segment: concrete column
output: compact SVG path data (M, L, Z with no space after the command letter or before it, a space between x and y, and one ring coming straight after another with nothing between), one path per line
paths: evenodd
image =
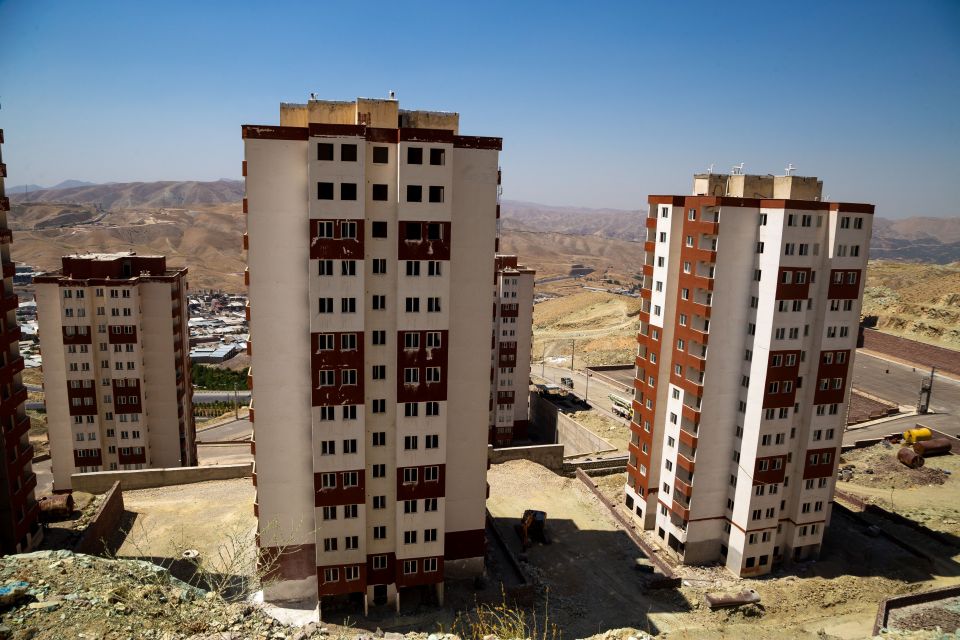
M397 614L401 613L400 612L400 593L398 588L395 598L395 609Z
M364 616L367 616L368 614L369 599L367 593L364 593L363 600L364 612Z
M443 607L444 601L444 584L445 583L441 582L436 584L436 590L438 602L439 606Z

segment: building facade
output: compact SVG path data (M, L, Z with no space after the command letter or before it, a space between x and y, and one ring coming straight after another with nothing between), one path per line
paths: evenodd
M40 344L43 360L45 398L55 491L70 490L72 473L197 465L186 315L187 301L187 270L167 270L165 257L121 253L63 256L61 270L35 277Z
M532 317L535 271L518 264L517 256L500 254L496 256L495 269L493 314L494 318L491 364L490 424L489 443L495 446L509 446L513 441L526 439L529 422L529 377L532 336Z
M625 501L636 519L687 564L721 561L736 575L764 574L781 561L817 557L830 516L836 467L849 399L865 271L872 225L873 205L820 201L822 185L817 179L794 176L695 176L695 196L650 196L649 204L632 430Z
M19 352L20 331L16 318L18 300L13 287L15 268L10 253L12 238L7 219L10 204L5 192L6 167L0 150L0 264L2 268L3 291L0 300L0 425L2 425L4 462L0 467L0 555L28 551L43 538L38 522L39 507L35 497L37 478L32 469L33 448L28 439L30 421L23 408L28 394L20 379L25 363ZM0 148L4 138L0 128Z
M359 99L351 102L319 101L281 105L280 126L244 126L247 233L251 373L256 499L261 555L276 577L264 590L267 600L354 600L366 606L399 603L404 589L417 588L441 595L444 578L482 572L485 543L484 526L490 381L484 364L490 360L490 295L496 249L500 138L460 136L458 114L400 110L396 100Z

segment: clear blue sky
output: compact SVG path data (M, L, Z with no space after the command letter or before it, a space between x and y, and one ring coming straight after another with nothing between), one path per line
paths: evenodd
M715 163L719 171L744 161L748 172L779 173L792 161L802 174L822 176L831 199L876 202L880 216L960 215L956 189L960 150L960 8L958 0L778 2L495 2L193 2L0 0L0 127L5 128L9 184L52 184L69 177L99 182L239 178L242 156L241 123L278 123L280 101L304 101L312 90L325 98L384 97L394 89L403 107L460 111L462 134L503 136L504 197L561 205L640 208L649 193L687 193L691 174Z

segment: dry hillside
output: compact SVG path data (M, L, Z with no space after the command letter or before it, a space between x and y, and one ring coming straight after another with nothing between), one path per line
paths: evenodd
M134 207L156 208L165 207L188 207L194 205L218 204L239 202L243 196L243 182L234 180L220 180L211 182L186 181L178 182L167 181L157 182L112 183L33 191L26 194L10 193L11 201L16 202L77 203L90 204L102 209L124 209Z
M864 297L863 312L864 316L877 316L877 328L889 333L946 347L960 348L960 263L938 265L876 260L869 263Z
M635 357L637 324L638 315L641 303L640 299L592 291L583 291L539 303L534 308L534 340L532 358L538 360L543 356L569 356L571 349L571 341L575 340L578 362L586 364L604 364L630 362Z

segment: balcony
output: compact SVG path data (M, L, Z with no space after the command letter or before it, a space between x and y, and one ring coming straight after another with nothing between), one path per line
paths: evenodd
M0 211L10 211L10 203L9 198L5 197L0 197Z
M23 504L30 492L36 488L37 482L37 477L35 473L31 472L27 479L22 484L19 490L18 490L12 494L12 502L16 505Z
M13 293L0 297L0 312L4 313L18 309L18 297Z
M678 478L676 478L674 482L674 487L676 492L683 495L689 499L692 494L692 486L683 481Z
M681 443L691 449L696 449L698 442L698 438L695 431L692 432L681 428L679 432L679 439Z
M18 475L23 467L32 460L34 451L33 446L28 444L21 447L19 452L13 460L8 462L8 467L11 471L10 475L13 476Z
M28 393L26 387L21 387L9 397L1 401L0 402L0 415L10 415L15 413L17 407L25 402L26 402Z
M684 521L689 521L689 508L685 507L675 500L671 503L671 511L677 516Z
M677 462L679 467L683 469L692 474L695 469L695 465L694 461L687 457L682 454L678 453L677 458Z
M12 231L8 229L0 230L0 244L8 244L12 242Z
M15 274L15 262L3 262L2 267L3 274L3 278L13 277Z
M29 431L30 425L30 417L24 416L16 423L13 429L5 432L5 446L8 448L14 447L19 442L23 435Z

